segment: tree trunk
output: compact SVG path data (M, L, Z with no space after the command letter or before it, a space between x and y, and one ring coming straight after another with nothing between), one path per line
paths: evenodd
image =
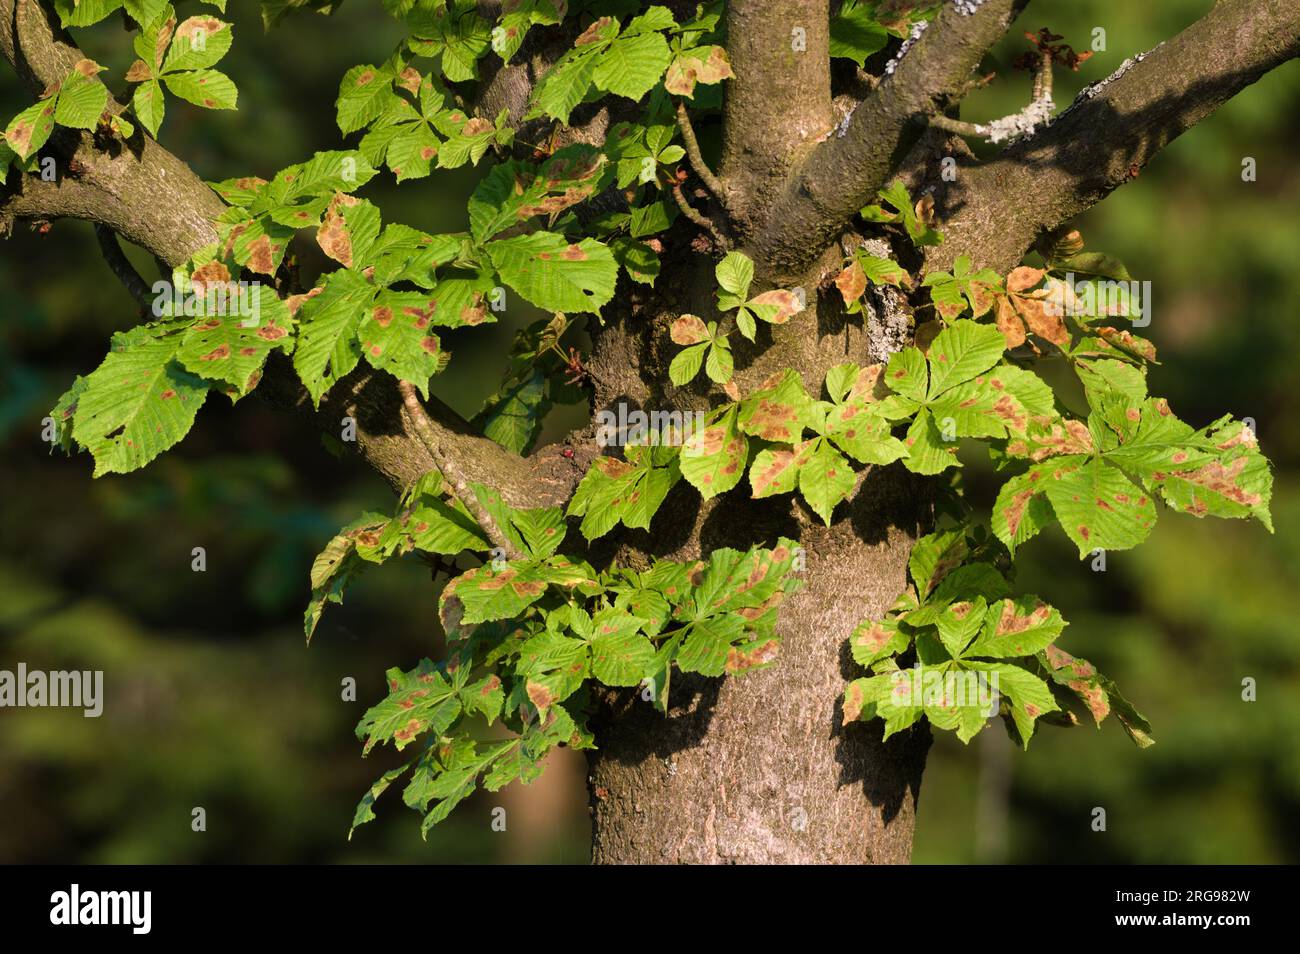
M669 495L649 531L626 533L618 544L620 562L643 567L655 558L697 559L720 547L772 546L782 536L799 540L803 549L802 586L780 606L781 653L766 670L716 680L674 673L667 718L633 690L606 695L593 724L597 743L589 779L594 826L593 861L600 863L899 863L909 861L917 795L930 735L923 725L882 743L880 724L842 724L841 695L854 672L846 641L859 620L884 613L905 587L909 547L929 517L927 482L897 466L867 469L851 499L837 508L828 528L795 496L747 500L748 484L707 502L683 480ZM684 311L715 321L713 256L689 252L681 236L668 242L681 256L665 256L664 273L676 279L642 298L623 301L615 313L625 316L596 333L592 364L599 377L597 409L700 410L725 399L703 376L688 388L668 388L666 366L677 348L668 341L667 326ZM847 360L866 365L899 347L907 316L886 305L867 315L846 316L832 279L844 259L836 247L802 279L809 307L783 327L764 326L755 346L732 334L736 352L736 385L746 394L776 370L792 366L802 374L810 393L819 394L827 368Z

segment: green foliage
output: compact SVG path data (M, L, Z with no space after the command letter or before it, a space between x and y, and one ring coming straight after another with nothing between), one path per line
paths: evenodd
M649 532L670 493L714 497L747 485L753 499L794 493L825 525L844 515L871 468L897 466L926 478L955 473L963 440L983 443L1001 478L987 528L955 501L910 555L910 588L883 618L865 621L850 637L851 656L868 672L846 689L845 720L882 718L887 736L925 719L968 742L994 713L1026 744L1041 720L1071 725L1082 711L1099 724L1112 711L1138 744L1150 744L1150 726L1093 666L1056 646L1066 622L1038 597L1013 595L1011 564L1018 546L1057 523L1081 555L1141 543L1163 505L1195 516L1254 517L1270 527L1271 471L1246 424L1225 417L1196 429L1146 389L1155 347L1132 332L1134 304L1123 294L1103 310L1082 308L1065 276L1130 280L1120 262L1065 240L1004 277L960 255L949 272L910 273L887 249L939 245L933 201L893 181L860 213L872 240L851 252L835 282L850 315L864 312L869 289L924 315L910 344L877 364L841 363L819 381L786 367L742 393L730 332L758 344L760 324L785 325L805 311L803 289L755 288L755 262L733 250L714 263L716 315L681 314L664 330L674 346L666 384L710 398L699 419L625 440L590 465L565 508L513 509L493 489L430 471L405 491L394 514L366 513L340 529L313 563L305 636L363 568L412 555L450 574L438 604L448 655L387 673L389 693L357 725L366 753L384 742L417 748L408 766L384 774L361 799L353 826L372 820L374 801L407 772L403 801L423 814L426 831L475 790L535 779L550 749L594 745L587 723L592 688L633 689L666 713L673 670L716 677L769 665L777 655L776 609L797 583L794 541L637 568L587 562L595 550L567 536L572 521L589 544L619 529ZM59 446L90 451L97 475L137 470L185 436L210 389L239 400L257 386L272 350L284 353L315 405L363 363L424 393L451 360L440 334L491 323L509 294L548 314L517 334L501 384L472 421L493 441L522 454L535 443L552 406L584 399L581 355L560 345L574 314L598 323L621 281L655 285L665 233L680 212L672 194L688 176L676 109L717 102L715 86L732 76L716 2L683 23L665 6L620 3L603 9L551 0L503 3L494 22L474 0L385 0L406 34L387 59L346 69L334 105L338 130L355 143L279 170L212 183L227 207L216 223L219 241L171 275L148 323L116 335L102 365L74 383L52 410ZM236 108L235 83L214 68L232 47L231 25L207 15L178 22L173 6L152 0L57 2L65 26L95 23L122 7L135 26L131 114L153 136L164 118L164 91L206 108ZM135 136L134 122L116 114L96 64L84 60L59 86L8 124L0 165L27 167L57 125ZM483 162L461 229L435 235L384 218L360 192L386 167L400 183ZM514 59L534 29L570 44L536 84L523 116L474 114L463 84ZM831 19L831 54L861 64L939 7L845 0ZM581 110L604 103L621 114L602 142L555 148L556 134ZM332 11L316 0L265 3L267 26L298 10ZM324 270L308 272L290 245L306 229ZM1063 368L1051 386L1035 369L1042 358Z
M926 535L915 544L909 564L910 587L882 619L863 621L849 640L854 661L872 674L850 682L844 697L844 721L882 719L886 738L925 717L933 726L953 731L966 743L995 715L1001 715L1009 733L1026 748L1039 720L1069 726L1089 717L1099 726L1112 711L1138 746L1152 745L1149 724L1088 661L1075 658L1056 644L1066 624L1058 611L1034 596L1013 596L1008 576L1009 554L980 527L960 526Z
M385 774L360 801L352 827L373 819L373 803L403 772L412 771L402 801L424 814L425 832L480 785L492 792L513 781L530 782L538 776L544 756L558 744L587 749L593 745L587 723L589 686L642 687L645 700L665 712L672 672L740 673L768 665L777 655L776 607L799 582L791 575L798 551L792 541L781 540L774 549L716 550L708 560L687 564L661 560L645 571L615 568L602 571L560 555L566 527L559 509L511 510L489 489L477 485L472 491L523 556L509 561L499 556L450 580L442 593L439 612L448 637L448 659L436 664L426 659L410 672L388 671L388 696L367 711L356 729L366 752L387 741L400 751L419 741L422 750L408 766ZM313 567L314 596L306 617L309 638L326 602L340 602L345 585L362 565L415 549L430 553L490 552L490 545L458 502L446 499L440 479L424 480L407 494L397 517L365 516L332 539ZM615 490L589 477L577 506L581 512ZM601 480L646 486L656 479L604 467ZM477 725L500 723L513 737L483 744Z
M108 90L95 76L103 68L90 60L83 58L60 84L35 104L19 112L9 123L4 134L4 143L12 154L23 160L30 158L47 142L56 124L64 127L94 130L107 106Z
M938 12L939 5L889 3L878 0L845 0L830 20L830 53L832 57L851 59L861 68L867 58L883 49L890 37L907 38L912 24L930 19Z

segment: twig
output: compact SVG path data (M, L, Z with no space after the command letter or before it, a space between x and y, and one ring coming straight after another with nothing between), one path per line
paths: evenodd
M1037 67L1034 75L1031 100L1023 109L1016 113L988 123L970 123L941 114L930 117L929 121L931 126L962 136L986 139L994 143L1029 134L1037 127L1050 119L1055 108L1052 96L1053 83L1052 52L1046 51L1040 53Z
M451 486L453 492L488 536L491 542L510 559L516 559L521 555L477 498L449 454L444 450L437 425L431 420L420 401L414 385L402 379L398 385L405 407L419 437L434 459L436 466Z
M96 223L94 227L97 240L105 261L124 287L144 312L151 312L154 297L148 285L127 258L120 245L115 232L106 225Z
M711 219L691 206L684 194L680 183L675 183L672 188L672 193L675 201L683 215L693 223L709 232L720 247L725 250L730 247L729 242Z
M679 100L677 107L677 122L683 138L686 153L692 168L700 179L726 212L730 215L732 211L729 207L726 192L721 182L705 162L685 104Z

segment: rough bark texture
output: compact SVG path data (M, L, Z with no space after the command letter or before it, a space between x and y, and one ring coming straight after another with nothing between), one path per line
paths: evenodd
M736 77L727 87L720 175L732 233L754 257L760 275L752 294L777 285L802 288L809 307L786 326L761 328L755 345L737 340L735 384L746 394L773 372L794 367L811 393L820 394L826 370L836 363L882 361L908 341L912 322L906 299L891 289L872 289L866 315L848 316L830 281L859 237L849 230L853 214L893 175L905 175L918 191L933 187L947 241L931 253L926 268L946 267L957 253L1004 271L1038 238L1128 181L1160 148L1268 70L1300 53L1300 5L1292 0L1223 0L1191 28L1090 90L1054 123L981 164L956 140L924 127L928 117L959 103L972 70L1026 0L951 3L876 88L859 81L851 117L833 130L826 0L730 0L727 41ZM692 559L720 546L746 547L796 537L804 548L803 588L782 607L783 655L772 669L729 680L676 677L667 720L631 692L605 695L595 726L600 747L592 762L594 861L603 862L905 862L929 732L920 726L883 745L879 724L840 725L839 697L850 672L845 640L860 618L883 611L904 586L907 550L929 519L927 484L896 467L868 469L828 529L792 497L747 501L742 490L706 503L684 482L669 495L651 534L641 531L598 542L589 555L643 565L658 555ZM182 161L140 132L129 148L60 129L44 151L61 159L55 184L12 171L0 189L0 233L19 218L75 217L101 224L173 265L217 238L212 222L223 204ZM715 321L712 241L684 217L664 236L663 274L656 289L623 288L594 337L595 407L701 411L725 399L704 380L682 389L668 384L669 322L685 311ZM258 393L336 435L345 415L356 419L359 452L398 489L434 465L429 452L413 432L395 383L386 376L359 371L340 382L317 411L283 360L271 362ZM435 399L427 409L443 453L457 460L461 478L491 484L516 506L563 504L597 450L587 434L525 459L492 444ZM0 0L0 50L34 95L65 77L81 54L37 0ZM479 101L490 115L503 106L519 117L534 81L567 46L567 26L523 50L517 65L489 72ZM599 141L612 117L605 105L582 106L569 140ZM957 155L962 173L946 191L933 177L943 154ZM669 0L679 17L690 15L694 2Z
M595 863L904 863L909 860L917 795L930 738L927 727L919 726L882 744L879 726L855 723L843 727L838 700L852 668L845 639L859 619L887 608L903 585L908 548L924 511L921 483L899 470L873 475L833 528L812 525L800 510L751 501L727 502L692 513L699 503L674 506L672 515L696 525L675 556L687 559L721 546L745 547L786 535L799 538L806 554L803 589L783 604L780 629L784 644L773 668L722 681L678 676L672 684L672 706L666 719L634 693L611 699L595 726L599 748L590 762Z
M797 158L827 134L832 126L829 47L829 0L735 0L727 4L728 50L736 80L725 99L721 174L733 206L761 209L771 202Z

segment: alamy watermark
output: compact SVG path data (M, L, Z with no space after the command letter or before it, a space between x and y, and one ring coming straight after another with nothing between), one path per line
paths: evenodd
M260 282L232 281L217 281L213 282L193 281L185 283L160 280L151 287L154 297L152 310L155 317L173 316L200 317L242 317L241 327L254 328L260 326Z
M82 708L85 718L98 718L103 712L103 671L29 671L25 663L19 663L16 671L0 670L0 708L13 707L59 707Z
M617 411L608 409L599 411L596 416L596 442L602 447L631 445L678 446L705 427L706 411L670 411L630 409L621 401L617 406Z
M1049 315L1091 318L1109 316L1128 317L1134 327L1147 327L1151 319L1151 281L1100 279L1077 281L1073 272L1068 272L1063 281L1050 283L1043 304L1044 311Z
M898 706L928 706L946 708L979 708L988 718L996 715L1000 706L999 677L997 671L956 670L925 667L918 661L913 668L896 670L891 675L891 704Z

